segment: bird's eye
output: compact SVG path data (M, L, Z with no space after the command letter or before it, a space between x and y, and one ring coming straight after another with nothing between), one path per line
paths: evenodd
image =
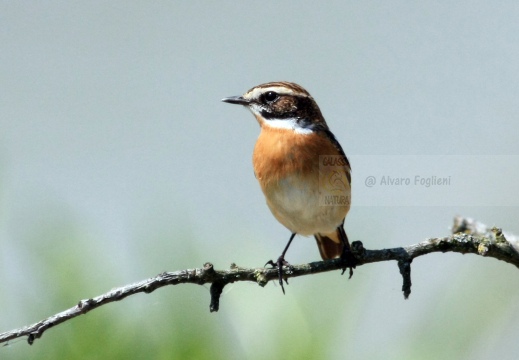
M278 97L278 94L276 92L272 91L268 91L266 94L265 92L264 99L269 102L275 101Z

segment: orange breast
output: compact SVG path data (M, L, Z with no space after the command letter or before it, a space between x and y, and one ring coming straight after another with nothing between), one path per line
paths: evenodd
M318 178L319 168L319 155L339 155L339 153L333 145L325 136L316 133L310 134L298 134L290 130L270 128L267 126L263 126L259 137L256 143L253 155L253 164L255 174L262 187L266 187L272 182L276 182L284 178L288 175L296 175L309 176L313 174Z
M293 232L303 235L310 235L321 232L326 233L335 231L336 227L341 224L349 209L349 203L341 206L321 206L320 199L328 194L329 188L321 186L322 177L328 175L320 170L320 155L340 155L339 151L332 144L325 135L315 133L309 134L298 134L291 130L281 129L272 129L267 126L263 126L255 147L253 157L254 170L270 209L277 220ZM350 192L350 186L347 176L340 176L346 183L340 194L349 198ZM339 168L342 174L349 173L349 168L345 166Z

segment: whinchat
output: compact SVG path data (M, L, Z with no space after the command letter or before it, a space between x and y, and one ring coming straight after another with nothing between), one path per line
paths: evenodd
M292 234L284 250L276 263L268 262L278 267L280 283L284 293L282 266L288 264L285 260L286 253L296 234L315 237L322 259L331 259L339 256L345 260L345 267L350 267L350 277L355 264L355 258L351 255L350 246L344 228L344 220L350 208L351 190L351 166L340 144L330 130L315 100L304 88L294 83L286 82L270 82L253 87L242 96L223 98L224 102L246 106L253 114L262 128L253 153L253 166L255 175L265 196L267 204L275 218L283 225L290 230Z

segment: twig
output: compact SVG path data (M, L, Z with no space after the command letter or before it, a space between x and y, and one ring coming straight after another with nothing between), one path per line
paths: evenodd
M77 305L71 308L23 328L10 331L0 334L0 344L16 338L27 336L28 343L32 344L34 340L40 338L47 329L111 302L118 301L137 293L150 293L163 286L189 283L201 285L211 283L210 293L211 295L210 312L218 311L220 295L227 284L242 281L255 282L261 286L265 286L269 281L278 279L278 269L260 268L242 268L232 264L229 270L215 270L212 264L206 263L203 268L191 269L172 272L165 272L147 280L117 288L97 297L79 301ZM490 228L469 218L455 217L452 236L437 238L431 238L419 243L405 247L379 250L366 250L360 241L352 242L352 251L358 262L357 266L377 262L393 260L397 262L403 281L402 291L406 300L411 292L411 263L414 258L434 252L456 252L464 254L471 253L498 259L514 265L519 269L519 241L515 236L503 233L500 228ZM285 279L341 269L345 266L341 259L335 259L285 267L283 272Z

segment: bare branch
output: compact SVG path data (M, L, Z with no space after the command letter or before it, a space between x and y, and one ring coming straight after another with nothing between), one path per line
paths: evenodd
M210 292L211 296L210 311L218 311L220 296L223 289L227 284L241 281L255 282L261 286L265 286L269 281L278 279L278 269L260 268L243 268L232 264L229 270L215 270L212 264L206 263L203 268L190 269L172 272L166 272L146 280L114 289L102 295L81 301L75 306L31 325L25 327L0 334L0 344L16 338L27 336L28 343L32 344L34 340L40 338L47 329L111 302L122 300L128 296L139 293L150 293L156 289L164 286L188 283L201 285L211 283ZM411 294L411 263L414 258L434 252L456 252L464 254L471 253L504 261L519 268L519 241L514 235L502 233L501 229L488 227L471 219L456 216L452 231L454 235L438 238L431 238L419 243L405 247L377 250L366 250L360 241L352 242L352 251L358 263L357 266L376 262L396 260L403 279L402 289L405 299ZM336 259L286 267L283 272L285 279L341 269L345 266L341 259Z

